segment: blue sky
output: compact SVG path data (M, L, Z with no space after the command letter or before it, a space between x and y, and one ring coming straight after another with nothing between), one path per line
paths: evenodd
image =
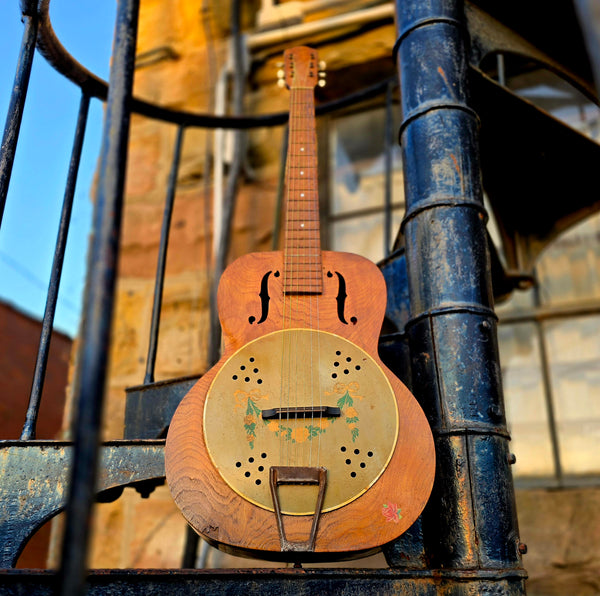
M0 237L0 299L31 315L42 318L44 307L80 98L79 89L51 68L40 54L36 53ZM100 147L103 112L103 103L92 99L77 186L55 321L56 328L71 335L77 334L84 280L89 230L92 212L90 193ZM65 47L81 64L107 80L117 0L54 0L49 7L53 27ZM0 126L4 127L23 31L18 0L1 0L0 5Z

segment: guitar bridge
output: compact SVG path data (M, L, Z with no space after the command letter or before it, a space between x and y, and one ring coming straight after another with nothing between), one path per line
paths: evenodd
M290 407L274 408L262 410L261 415L263 420L298 418L304 418L341 417L341 411L339 407L331 406L309 406L307 407Z
M281 552L314 552L317 529L324 499L326 486L327 470L322 467L307 467L273 466L270 470L270 486L278 527L281 548ZM291 541L287 539L285 532L279 497L279 493L277 489L278 485L318 485L318 493L309 538L305 541Z

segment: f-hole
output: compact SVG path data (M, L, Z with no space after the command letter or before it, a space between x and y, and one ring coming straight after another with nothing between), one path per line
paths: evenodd
M339 321L345 325L349 324L345 317L345 305L347 296L345 279L340 273L336 271L335 273L338 279L338 293L336 298L337 306L337 313ZM357 324L357 318L353 316L349 321L353 324ZM333 273L329 271L327 274L328 277L333 277Z
M268 271L262 278L261 283L261 287L260 291L259 296L261 300L261 318L255 324L260 324L264 322L268 317L269 305L270 298L268 290L268 281L270 274L271 276L272 271ZM250 316L248 320L251 325L256 321L256 316ZM276 277L280 276L278 270L275 274Z

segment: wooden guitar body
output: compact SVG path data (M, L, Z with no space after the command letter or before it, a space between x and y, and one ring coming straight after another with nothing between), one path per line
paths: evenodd
M302 561L350 558L367 554L402 534L417 519L430 493L434 472L434 447L428 423L415 398L383 364L377 354L377 344L385 309L386 285L378 267L358 255L322 251L323 286L321 295L285 296L283 289L283 252L254 253L236 260L225 272L219 286L218 301L225 348L222 358L191 390L177 410L170 427L166 452L167 479L174 499L193 528L215 546L233 553L272 559ZM329 457L327 493L343 492L322 508L312 551L284 552L271 496L255 497L248 487L255 488L257 479L268 485L268 464L315 466ZM293 399L298 407L315 407L304 387L311 384L309 369L321 367L318 397L331 407L345 399L339 419L297 420L296 429L313 429L327 420L327 427L310 439L305 431L294 434L297 441L271 429L273 425L290 428L290 421L262 421L255 408L270 409L284 405L280 379L303 376L303 382ZM284 505L282 518L287 541L300 544L308 539L315 510L294 512ZM285 487L290 504L301 490L308 493L313 487ZM292 371L286 369L285 350L300 351L291 364ZM344 491L351 482L360 482L365 470L371 474L363 479L366 485ZM272 367L284 369L274 381L269 381ZM288 342L286 332L306 337ZM305 503L315 502L315 494L302 496ZM205 418L212 399L215 403L209 418ZM386 442L380 445L379 436L386 434ZM227 458L231 459L231 469L227 470ZM238 463L239 479L234 473ZM321 455L315 445L319 440Z
M171 423L166 446L166 476L174 499L193 528L218 548L239 554L294 562L351 558L371 553L409 528L424 507L432 487L435 467L433 440L425 416L411 393L382 363L376 351L388 294L382 274L370 261L353 254L322 251L320 241L316 143L313 90L317 79L315 50L301 47L286 51L284 57L291 97L286 196L286 236L283 252L251 253L228 266L219 283L218 308L225 343L222 359L186 394Z

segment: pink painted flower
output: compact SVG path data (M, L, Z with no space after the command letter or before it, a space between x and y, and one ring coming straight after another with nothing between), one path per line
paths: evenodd
M396 503L385 503L382 508L382 513L386 519L387 522L399 523L400 519L402 518L401 514L401 510Z

